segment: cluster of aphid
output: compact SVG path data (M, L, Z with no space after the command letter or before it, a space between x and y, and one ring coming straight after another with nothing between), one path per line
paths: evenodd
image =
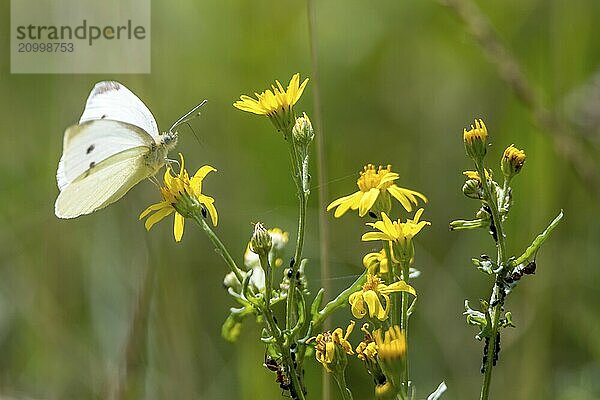
M511 271L507 276L503 278L504 288L500 293L501 298L497 299L490 305L493 307L497 305L516 284L524 275L534 275L537 267L535 259L526 264L520 264ZM485 373L485 366L489 356L487 352L489 344L490 337L485 337L485 339L481 369L481 373ZM495 344L493 358L493 366L495 366L498 360L500 349L500 333L498 332L495 339L496 343ZM482 255L481 260L488 261L491 259L486 255Z
M485 336L485 340L481 368L480 370L482 374L485 373L485 367L487 363L488 357L488 350L490 338ZM493 366L496 366L499 357L500 347L500 331L496 335L496 340L493 357Z

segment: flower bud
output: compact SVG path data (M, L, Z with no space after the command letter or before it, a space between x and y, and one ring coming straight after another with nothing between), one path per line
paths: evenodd
M468 179L465 183L462 188L463 194L468 197L474 199L481 199L481 184L478 180L472 179Z
M314 138L314 131L311 122L305 112L303 115L297 118L294 126L292 130L293 140L297 143L302 145L307 146L311 143Z
M526 158L525 152L514 147L514 145L511 145L505 149L501 162L501 168L504 175L508 180L519 173L523 166Z
M261 222L255 224L254 231L253 235L250 242L250 250L255 253L260 255L261 254L268 255L268 254L272 247L272 239L270 234L265 228Z
M487 129L482 119L475 119L475 126L471 125L471 129L469 130L464 129L463 138L466 151L469 157L472 158L474 162L479 163L482 161L486 154L487 150L487 135L488 137Z

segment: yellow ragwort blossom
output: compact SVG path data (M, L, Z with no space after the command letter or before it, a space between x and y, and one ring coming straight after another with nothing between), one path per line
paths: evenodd
M366 323L361 327L361 331L365 334L364 340L360 342L356 349L357 357L364 361L376 361L377 353L377 346L373 336L368 329L370 324Z
M332 332L327 331L319 334L315 337L309 339L309 341L314 340L316 341L315 351L317 360L323 365L328 372L332 372L331 365L338 361L342 354L335 354L340 350L349 355L354 354L351 344L347 340L354 328L355 322L351 321L345 332L340 328L337 328Z
M150 206L141 213L139 217L140 220L154 212L153 214L146 219L145 224L146 229L150 230L152 226L174 212L175 213L174 224L174 237L178 243L181 239L183 234L185 218L191 217L195 214L200 213L205 214L204 206L210 215L213 225L217 225L218 217L213 198L202 194L202 182L208 173L216 170L214 167L207 165L201 167L194 175L191 179L184 167L184 158L180 152L181 164L179 175L173 176L171 167L168 166L163 178L164 186L160 188L163 201Z
M374 333L375 341L380 359L385 360L400 358L406 354L406 341L404 333L399 326L395 325L387 330L383 336L381 330L376 330Z
M369 273L374 274L378 273L382 274L386 274L388 271L388 262L386 254L385 249L378 252L374 252L366 254L363 258L363 263L364 267L368 269Z
M384 381L386 382L380 384L376 384L375 389L375 397L378 399L394 399L396 395L397 391L396 389L390 381Z
M395 221L391 221L389 217L384 213L382 213L382 220L374 223L368 223L366 224L380 231L378 232L368 232L362 235L362 241L373 241L378 240L395 242L404 248L409 245L413 237L418 234L423 227L427 225L431 225L431 223L427 221L419 221L424 209L420 208L415 214L413 219L407 219L407 221L403 223L399 220Z
M476 162L480 162L484 157L487 151L487 138L488 134L486 126L482 119L477 119L474 121L475 125L471 125L471 130L464 129L463 134L463 140L467 154Z
M408 292L416 297L416 290L403 281L398 281L386 286L379 277L367 273L367 280L361 290L351 294L349 298L352 314L359 319L363 318L368 313L370 318L376 318L382 321L387 318L390 310L390 294L397 292ZM383 298L383 305L381 300Z
M286 91L277 79L276 86L272 84L271 89L266 90L261 93L255 93L256 99L243 94L233 105L238 109L260 115L265 115L271 120L277 129L285 132L290 131L295 122L295 116L293 111L293 107L300 98L309 80L307 77L300 85L300 74L296 73L292 77Z
M475 181L481 182L481 180L478 172L476 171L472 171L468 170L470 171L464 171L463 174L467 179L477 180ZM485 174L488 181L492 178L492 170L485 168Z
M363 217L371 210L380 196L389 203L389 197L388 193L398 200L401 204L408 212L412 211L412 205L418 204L417 197L427 203L427 198L421 193L408 189L397 186L394 181L399 179L399 175L391 170L391 164L386 167L380 166L376 169L373 164L368 164L363 168L357 181L359 191L347 196L335 200L328 205L327 212L336 207L334 215L337 219L350 209L355 210L359 209L359 216Z
M516 148L513 144L506 148L503 154L501 162L501 168L504 175L508 178L512 177L520 172L523 166L526 159L526 155L524 151Z

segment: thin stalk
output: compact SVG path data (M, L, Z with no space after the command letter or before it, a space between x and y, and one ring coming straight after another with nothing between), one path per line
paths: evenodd
M406 350L403 359L404 368L403 369L403 376L402 378L403 382L401 391L405 399L408 399L408 392L410 379L409 376L409 358L408 325L409 317L408 313L409 301L409 294L405 292L402 292L401 327L404 333L406 344ZM402 276L404 281L409 285L410 258L402 257Z
M305 186L306 177L308 176L307 163L298 161L298 152L293 139L291 132L286 136L290 147L290 154L292 166L292 172L295 184L296 184L299 201L299 207L298 226L296 247L294 255L294 264L292 268L292 276L289 281L289 285L286 303L286 329L290 330L294 326L295 320L295 313L293 308L294 304L294 298L296 283L296 273L301 262L302 252L304 241L305 228L307 205L307 198L308 192Z
M285 366L292 385L292 390L296 395L295 399L304 399L304 393L292 359L289 347L285 342L285 340L279 327L276 322L270 307L271 275L271 267L269 263L267 254L259 254L259 259L262 267L265 272L265 303L264 308L260 307L268 328L275 341L279 352L282 356L282 361Z
M311 64L313 88L312 91L313 98L316 133L315 143L316 153L317 174L318 188L318 216L319 238L320 270L321 283L325 293L329 293L331 288L330 280L326 279L330 276L329 265L329 232L328 221L326 213L327 195L327 172L325 158L325 140L323 127L320 88L320 81L317 42L316 22L317 18L315 3L313 0L307 0L307 10L308 30ZM330 381L328 374L324 369L322 377L323 384L322 397L323 400L329 400L331 396ZM330 329L326 321L325 330Z
M491 333L486 351L487 357L484 367L484 378L480 396L480 400L487 400L489 396L492 374L494 356L496 349L496 339L499 329L499 321L503 304L502 288L500 283L501 275L505 272L501 270L496 276L496 280L490 298L488 311L492 316L492 322ZM499 211L499 206L503 204L504 192L499 205L495 190L492 194L491 182L486 177L483 163L476 163L476 167L482 182L486 198L491 214L492 221L497 235L497 262L499 266L506 266L506 260L505 239L502 220ZM503 185L506 189L507 184Z
M265 273L265 293L264 298L267 311L271 312L270 304L272 291L272 268L269 262L268 255L262 252L259 256L260 263Z
M221 256L234 273L241 284L244 280L244 276L241 270L237 265L233 259L225 246L203 218L198 215L194 214L192 217L195 222L203 229L215 247L217 251Z
M399 296L396 294L390 294L391 303L390 318L390 327L399 324L401 319L401 308L402 306L399 300ZM384 247L386 255L388 262L388 271L387 284L389 285L393 283L396 278L395 269L397 268L397 264L393 260L391 256L390 246L390 242L384 242ZM398 276L401 274L397 274Z
M345 372L343 371L342 370L339 377L337 373L333 375L341 394L343 400L353 400L353 396L350 390L347 386L346 380L345 377Z

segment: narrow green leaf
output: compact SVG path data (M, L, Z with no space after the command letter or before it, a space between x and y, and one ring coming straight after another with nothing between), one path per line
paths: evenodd
M525 251L521 256L512 262L511 266L514 267L524 263L532 257L537 251L543 243L547 240L551 233L556 227L563 217L563 210L561 210L559 214L548 226L545 230L534 239L532 243Z

